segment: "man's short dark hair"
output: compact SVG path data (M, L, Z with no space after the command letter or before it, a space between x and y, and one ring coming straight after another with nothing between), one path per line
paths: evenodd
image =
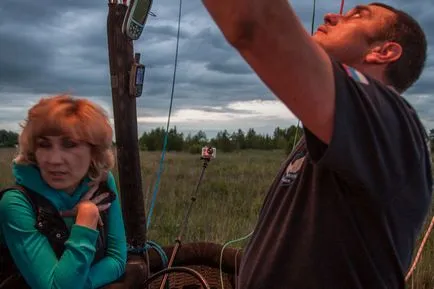
M370 5L380 6L391 11L396 15L382 31L381 34L381 40L392 41L401 45L403 50L402 56L396 62L390 63L386 69L386 78L395 89L402 93L412 86L419 78L424 68L427 55L427 41L424 31L416 20L408 14L383 3L371 3Z

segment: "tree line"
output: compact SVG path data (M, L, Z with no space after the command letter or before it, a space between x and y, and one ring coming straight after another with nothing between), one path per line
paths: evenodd
M276 127L273 134L259 134L252 127L245 132L239 129L230 133L226 130L219 131L215 137L209 139L204 131L200 130L194 135L190 134L186 135L178 132L176 126L168 131L166 149L169 151L184 151L192 153L200 153L203 146L211 146L216 147L218 151L229 152L248 149L269 150L279 149L287 152L291 151L294 144L302 134L302 127L291 126L287 128ZM139 148L143 151L157 151L162 150L166 133L164 128L156 128L148 132L144 132L139 139ZM15 147L18 143L19 134L15 132L2 129L0 131L0 148ZM429 133L431 147L431 151L434 152L434 129L431 129Z
M19 137L18 133L11 131L9 131L2 129L0 131L0 148L4 148L15 147L18 143L18 137Z
M248 149L267 150L285 150L287 153L291 151L294 145L299 139L303 132L301 127L291 126L287 128L276 127L273 134L259 134L252 127L245 132L239 129L230 133L226 130L219 131L214 138L208 139L206 133L200 129L195 135L189 134L185 136L185 134L178 132L176 126L168 131L166 147L167 151L186 151L192 153L200 153L203 146L211 146L216 147L218 151L229 152ZM148 132L144 132L139 140L139 148L143 151L158 151L162 149L164 145L165 132L165 128L156 128ZM431 151L434 153L434 129L431 129L429 133Z
M248 129L246 132L240 129L232 132L225 130L219 131L214 138L208 138L205 132L200 129L195 135L189 134L185 135L178 131L176 127L169 130L167 136L167 142L166 147L167 151L182 151L196 154L201 152L202 147L207 146L211 146L216 147L218 151L229 152L248 149L267 150L284 149L282 150L290 151L293 145L300 137L302 133L302 128L294 126L286 128L275 127L273 134L259 134L252 128ZM139 139L139 146L141 151L157 151L163 148L165 136L166 132L164 128L156 128L148 132L144 132Z

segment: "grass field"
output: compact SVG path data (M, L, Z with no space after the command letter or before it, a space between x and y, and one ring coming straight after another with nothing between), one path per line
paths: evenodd
M265 151L242 151L244 152L227 154L219 153L218 158L212 161L207 170L191 215L187 233L184 239L185 243L202 240L220 243L239 238L251 232L257 219L257 214L262 204L264 195L284 157L284 153L280 151L269 152ZM198 156L182 153L167 153L164 173L161 180L160 187L148 237L162 245L172 244L178 233L178 227L182 220L199 176L202 164ZM411 280L410 279L407 287L417 289L434 289L434 234L433 232L424 250L422 258ZM158 168L160 153L154 153L142 152L141 156L143 185L147 205L149 205ZM0 186L4 187L12 182L10 165L15 150L0 150ZM431 218L434 213L431 209ZM235 246L243 246L242 243Z

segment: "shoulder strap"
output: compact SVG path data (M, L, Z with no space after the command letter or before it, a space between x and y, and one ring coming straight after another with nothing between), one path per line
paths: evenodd
M24 280L14 262L6 245L2 243L0 246L0 288L30 288ZM32 207L34 212L36 212L36 205L25 189L20 186L16 185L0 190L0 200L4 195L5 193L11 190L15 190L18 191L24 195L30 203Z
M46 236L55 253L58 258L63 254L64 248L64 242L69 238L69 231L60 214L52 203L48 199L24 186L19 185L15 185L5 189L0 192L0 199L6 191L14 190L18 191L25 196L31 205L35 214L36 221L35 224L35 228L41 233Z
M6 191L12 190L16 190L23 194L30 203L34 211L36 220L35 227L41 233L46 236L57 257L60 258L63 253L65 247L64 244L69 237L70 233L63 219L58 211L52 203L48 199L24 186L19 185L15 185L0 191L0 200ZM106 252L107 238L107 231L105 228L108 222L108 217L106 212L102 212L101 215L104 225L97 228L100 232L96 247L97 247L97 252L95 258L95 262L104 257ZM116 198L116 194L110 190L105 182L100 182L98 191L94 195L98 195L107 191L110 194L104 202L111 202Z
M35 203L25 188L19 185L15 185L8 187L0 191L0 200L6 192L13 190L19 191L22 195L23 194L30 203L34 211L36 212L36 205Z

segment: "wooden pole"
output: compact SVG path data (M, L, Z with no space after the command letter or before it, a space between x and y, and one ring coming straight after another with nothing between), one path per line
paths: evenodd
M112 95L116 140L118 168L122 207L127 236L127 243L135 247L142 247L146 242L146 219L142 187L137 125L136 96L131 96L129 90L129 72L134 62L133 47L133 42L126 36L122 32L122 24L128 7L126 5L114 3L109 3L109 11L107 21L108 47Z

